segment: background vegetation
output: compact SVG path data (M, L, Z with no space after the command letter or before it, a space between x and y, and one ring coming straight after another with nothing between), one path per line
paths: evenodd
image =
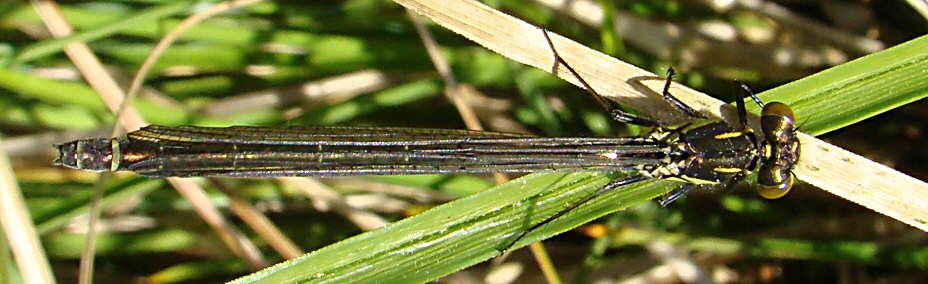
M404 9L389 1L357 0L349 1L263 2L210 19L183 34L158 62L134 106L150 124L243 125L303 124L465 128L454 108L441 94L444 87ZM730 194L696 193L664 209L653 203L642 203L545 242L556 269L564 279L580 282L607 280L695 281L687 272L717 281L861 281L906 282L926 278L925 233L801 183L787 199L763 201L744 188ZM210 199L261 253L257 260L241 256L198 217L190 202L163 180L150 180L130 174L115 174L106 180L103 217L98 227L96 281L200 282L229 280L253 272L255 267L314 250L444 202L487 190L494 185L492 178L474 175L375 177L322 179L323 186L304 180L197 180L208 191ZM730 102L733 79L744 80L759 92L926 34L928 20L903 1L863 2L779 1L759 7L727 6L711 1L601 1L592 6L612 11L618 24L649 24L677 31L682 35L666 41L655 30L602 28L561 10L549 1L487 1L495 8L661 75L671 65L682 74L676 81ZM62 51L64 44L51 38L30 3L0 4L0 127L4 149L12 158L15 175L57 280L72 283L86 235L85 217L97 175L51 167L52 143L85 137L106 136L114 121L112 114ZM466 98L488 129L550 136L581 135L604 136L638 134L638 128L612 123L585 92L541 70L517 64L437 26L429 26L459 82L480 91ZM64 2L60 10L117 79L134 75L156 42L188 15L209 5L186 1ZM822 138L922 179L926 180L925 103L920 101L826 135ZM528 253L522 249L506 259L484 263L442 279L446 281L487 281L509 277L526 283L541 280ZM270 239L248 216L264 216L282 231L286 239ZM11 253L4 253L4 278L19 279Z

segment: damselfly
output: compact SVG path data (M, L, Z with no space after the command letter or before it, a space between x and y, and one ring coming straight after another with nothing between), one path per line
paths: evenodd
M599 138L579 137L548 138L506 133L459 130L395 128L300 126L271 127L235 126L226 128L151 126L129 133L126 139L104 138L79 140L57 145L60 155L54 164L87 171L130 171L149 177L183 177L206 176L246 177L375 175L457 173L475 173L570 172L585 171L624 172L628 174L530 228L527 232L555 219L602 194L629 184L651 179L673 179L683 181L683 185L660 199L665 206L699 185L732 187L753 171L758 170L758 191L764 198L778 198L786 194L794 182L792 168L799 158L800 146L796 133L794 115L787 105L776 102L765 104L742 83L737 101L739 125L731 126L723 122L707 119L672 95L669 90L674 74L671 68L661 93L666 102L694 119L680 127L667 127L652 119L624 112L598 94L556 51L548 38L556 63L564 65L617 121L653 127L648 135L640 137ZM748 127L744 99L747 95L763 108L761 119L762 135L757 135Z

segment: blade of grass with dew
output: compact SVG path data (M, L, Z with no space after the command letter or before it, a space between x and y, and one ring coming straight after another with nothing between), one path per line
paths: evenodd
M340 283L381 282L425 282L499 255L499 249L505 248L522 230L561 210L567 202L580 199L605 185L609 179L606 175L595 173L577 173L573 174L533 174L432 209L378 230L359 235L295 259L287 261L236 281L242 283L319 282ZM649 200L670 190L667 186L631 186L610 193L568 214L570 218L563 218L546 225L517 242L515 248L549 237L609 213Z
M438 191L449 194L453 196L464 196L488 189L496 185L482 177L471 175L388 175L386 176L374 176L366 177L366 179L379 182L413 187L432 188Z

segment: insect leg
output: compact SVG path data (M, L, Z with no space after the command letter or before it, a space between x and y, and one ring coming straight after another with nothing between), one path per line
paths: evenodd
M667 76L662 92L662 96L666 102L670 104L670 105L692 117L699 118L705 118L705 116L701 114L696 111L691 107L687 105L671 94L669 91L670 86L676 73L673 68L669 68L667 72Z
M557 64L561 64L577 79L605 110L609 112L614 120L625 123L630 123L643 126L656 127L660 126L660 123L656 120L623 111L615 106L615 104L606 99L599 94L580 76L578 72L563 59L556 50L551 39L546 30L542 28L543 33L552 52L556 60L555 69Z
M697 186L695 185L697 184L687 183L658 198L658 202L663 208L681 197L685 196L687 192L688 192Z
M566 208L549 217L525 230L516 237L505 247L501 251L509 250L515 243L523 238L530 233L547 224L563 216L571 211L596 198L597 197L623 186L650 179L646 175L636 174L624 178L612 181L599 190L572 204Z
M765 105L759 97L757 97L754 93L747 85L742 82L738 81L735 83L739 85L741 100L743 100L745 95L746 95L756 102L762 109Z

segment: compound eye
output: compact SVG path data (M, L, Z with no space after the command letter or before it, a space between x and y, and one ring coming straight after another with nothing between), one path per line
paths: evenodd
M787 143L794 131L794 114L791 108L783 103L776 102L772 102L765 105L764 109L762 110L761 123L761 127L765 138L774 144L780 144Z
M791 121L795 121L795 115L792 109L787 105L783 103L777 102L770 102L765 105L762 111L762 116L776 116L787 117Z
M793 183L793 179L789 178L785 183L775 186L758 185L757 189L757 193L764 198L769 199L778 199L786 195L790 190Z
M779 167L775 165L763 165L758 172L758 185L757 190L758 194L767 199L777 199L782 197L788 193L794 182L794 178L789 169L784 167Z

